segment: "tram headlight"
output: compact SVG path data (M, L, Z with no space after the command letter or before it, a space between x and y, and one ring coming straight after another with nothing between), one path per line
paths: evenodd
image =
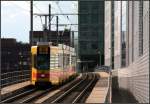
M41 74L41 77L45 77L45 74Z

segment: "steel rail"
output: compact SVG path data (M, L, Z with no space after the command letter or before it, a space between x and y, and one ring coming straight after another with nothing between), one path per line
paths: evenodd
M35 99L43 95L43 94L50 93L48 92L53 91L51 90L55 88L53 87L51 88L50 88L44 91L38 93L30 97L19 102L20 103L26 103L30 102ZM32 95L32 94L31 93L31 95Z
M23 93L17 95L4 100L0 102L1 103L7 103L13 101L19 97L20 97L33 92L37 90L34 88L32 89L27 91Z
M20 101L15 101L18 103L29 103L30 102L31 103L38 99L40 99L44 94L46 96L47 93L49 93L57 88L58 86L57 87L56 86L49 88L43 91L36 92L32 93L31 94L26 96L23 98L22 97Z
M57 102L69 93L73 90L79 85L86 80L87 76L87 75L86 73L86 77L79 82L71 88L61 95L50 103L56 103Z
M78 102L82 95L86 92L89 87L90 89L90 87L94 82L96 77L94 73L94 78L93 79L85 88L76 98L76 99L72 102L73 104Z
M3 88L1 96L1 101L2 101L14 96L15 95L17 95L21 93L29 90L29 89L33 89L34 87L30 85L25 85L27 86L24 86L20 88L10 92L5 93L5 90ZM7 91L7 90L6 89L6 91ZM4 93L3 94L3 92L4 92Z

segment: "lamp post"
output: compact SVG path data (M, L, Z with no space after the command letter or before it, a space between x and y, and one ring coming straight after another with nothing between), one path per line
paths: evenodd
M101 51L99 49L98 54L100 55L99 59L100 57L99 61L100 59L100 67L101 65Z

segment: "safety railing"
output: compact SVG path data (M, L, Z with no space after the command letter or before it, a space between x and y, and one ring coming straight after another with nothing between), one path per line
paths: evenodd
M108 85L107 94L105 99L105 103L111 103L111 102L112 90L111 92L112 88L112 84L111 86L112 82L112 78L111 75L112 77L111 72L110 70L108 80Z
M30 80L31 71L29 70L22 70L18 71L14 71L5 73L1 73L1 86L0 84L1 88L6 86L14 84L25 81Z

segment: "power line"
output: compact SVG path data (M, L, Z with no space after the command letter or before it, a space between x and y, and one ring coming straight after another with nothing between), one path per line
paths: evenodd
M59 9L62 14L63 14L63 12L60 6L59 6L58 2L55 2ZM68 16L67 17L67 19L69 20L70 24L71 22ZM66 18L64 15L63 16Z

